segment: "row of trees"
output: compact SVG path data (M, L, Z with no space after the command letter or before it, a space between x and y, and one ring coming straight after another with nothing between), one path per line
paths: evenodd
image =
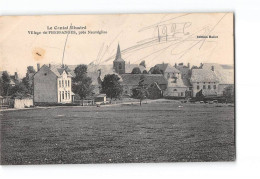
M84 98L90 97L94 94L93 91L94 87L93 87L91 78L87 76L87 66L85 65L80 65L76 67L74 71L75 75L72 80L73 81L72 88L73 92L79 96L81 100L86 99ZM122 94L123 90L123 86L121 84L119 76L115 74L108 74L107 76L106 74L101 84L101 93L103 93L107 95L111 100L114 99L120 98ZM139 99L140 99L140 106L142 101L142 100L146 98L148 95L148 90L144 83L145 77L142 75L139 82L138 87L133 90L134 96Z
M34 74L35 72L34 68L32 66L28 66L26 75L21 81L13 77L12 79L10 75L9 75L7 71L5 71L3 72L1 77L0 78L0 95L3 96L20 97L29 96L33 94L33 90L32 81L30 78L30 75Z

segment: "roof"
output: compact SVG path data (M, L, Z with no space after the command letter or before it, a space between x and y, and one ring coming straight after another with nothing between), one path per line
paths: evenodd
M69 75L67 76L72 76L72 75L69 70L68 70L66 66L64 67L62 67L62 65L53 64L52 63L50 68L49 66L45 64L40 68L45 67L49 68L56 76L61 76L64 71ZM35 75L37 73L36 71Z
M123 80L122 84L125 85L138 85L139 81L140 81L140 77L143 75L145 76L144 80L144 84L149 85L155 82L159 84L160 85L167 85L168 82L167 81L164 77L163 75L159 74L121 74L122 80Z
M180 71L174 67L172 66L168 63L161 63L163 64L158 64L155 66L160 67L158 68L164 72L164 73L167 72L180 73Z
M221 64L213 63L204 63L202 67L204 69L211 70L213 66L214 68L214 72L216 75L218 79L220 84L234 84L234 66L232 65Z
M193 69L192 72L191 78L191 82L219 82L219 80L216 75L212 70L204 69Z
M110 74L118 74L114 72L112 65L100 65L90 64L92 65L87 65L88 69L87 67L87 76L91 78L92 80L92 84L94 85L98 85L99 83L99 69L101 72L100 78L103 79L105 75ZM68 67L68 69L73 76L75 76L74 69L75 71L75 68L79 65L67 65Z
M142 72L147 69L143 66L138 64L132 64L126 63L125 66L125 73L131 73L132 71L135 67L138 67L141 71Z
M177 79L175 83L174 81L176 80L172 79L169 79L168 82L168 87L172 87L179 88L177 87L182 88L186 88L191 86L191 85L188 79L187 78L183 78L183 79L181 78L179 79Z
M121 53L119 44L118 44L116 57L114 61L124 61L121 57Z

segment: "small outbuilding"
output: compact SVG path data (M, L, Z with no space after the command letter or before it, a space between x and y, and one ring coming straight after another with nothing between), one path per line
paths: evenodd
M99 94L95 96L94 97L94 102L97 103L106 103L106 94Z

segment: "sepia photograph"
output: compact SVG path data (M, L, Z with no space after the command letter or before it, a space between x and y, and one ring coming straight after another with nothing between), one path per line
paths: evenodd
M234 13L224 13L174 13L152 14L49 15L27 16L0 16L0 128L1 132L0 145L0 165L75 164L124 163L204 162L236 161L235 124L235 82Z

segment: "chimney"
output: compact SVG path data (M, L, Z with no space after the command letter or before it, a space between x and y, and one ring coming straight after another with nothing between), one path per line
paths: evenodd
M41 70L40 69L40 63L37 63L37 71Z
M211 70L214 71L214 66L211 66Z
M187 67L190 68L190 63L189 64L188 62Z
M16 81L17 79L18 81L18 75L16 71L14 75Z
M177 63L175 63L175 69L177 67Z
M98 69L98 77L102 76L101 75L101 69Z
M49 68L51 68L51 64L49 64Z

